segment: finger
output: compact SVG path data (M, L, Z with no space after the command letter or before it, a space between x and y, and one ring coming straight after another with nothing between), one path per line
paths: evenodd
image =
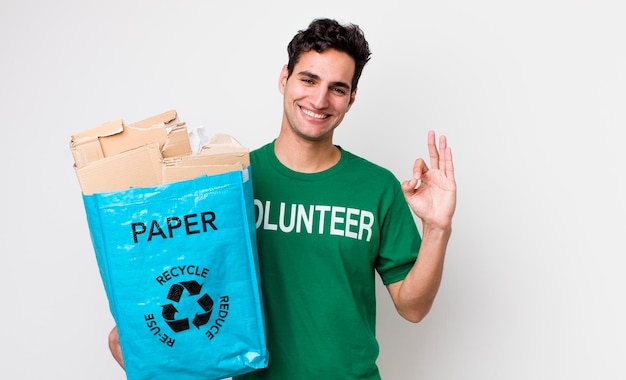
M447 177L453 180L454 180L454 166L453 161L452 152L451 148L447 147L445 153L445 172Z
M423 177L421 176L428 171L428 167L425 162L422 158L419 158L415 160L413 170L413 178L417 180L419 180Z
M418 180L414 179L410 179L412 180L406 180L401 183L401 188L404 194L408 196L414 192L417 186Z
M447 139L445 135L441 135L439 138L439 169L445 172L446 168L446 159L445 154L447 146Z
M439 154L436 144L435 143L435 132L431 130L431 131L428 132L428 148L430 160L430 164L433 169L439 169L439 159L440 161Z

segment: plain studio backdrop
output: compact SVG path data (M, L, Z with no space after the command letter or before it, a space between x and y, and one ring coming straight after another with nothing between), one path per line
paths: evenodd
M203 126L210 132L231 134L252 150L271 140L278 134L282 105L277 83L281 66L287 61L286 46L293 35L316 17L330 17L361 25L374 53L362 76L356 103L335 135L338 144L392 170L401 179L409 178L414 158L427 157L426 138L429 128L448 136L454 155L458 185L458 205L441 288L431 313L418 325L403 321L393 309L385 289L379 285L378 333L381 346L379 364L385 380L439 379L626 379L624 241L626 208L623 145L626 122L626 13L621 1L398 1L257 1L27 1L7 0L0 2L0 105L2 112L3 211L0 332L4 352L0 361L4 379L125 379L124 374L110 356L106 336L114 324L98 272L69 145L70 135L121 117L130 123L174 108L189 126Z

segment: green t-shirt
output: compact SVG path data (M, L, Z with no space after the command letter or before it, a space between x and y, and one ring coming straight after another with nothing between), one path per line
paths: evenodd
M269 358L269 367L235 378L241 380L265 379L278 380L325 380L380 379L376 361L379 349L375 334L376 303L375 292L375 270L386 284L404 279L415 260L421 240L411 212L403 196L398 181L391 172L341 149L341 160L330 169L318 173L308 174L293 171L281 164L275 156L273 142L251 152L251 168L254 192L260 272L266 320L266 330Z

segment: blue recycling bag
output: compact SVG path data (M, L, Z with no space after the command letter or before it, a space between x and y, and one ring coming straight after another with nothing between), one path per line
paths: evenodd
M113 317L118 327L127 380L151 379L221 379L249 372L267 366L268 356L265 343L265 331L260 288L254 219L252 183L248 167L242 171L235 171L162 185L82 196L98 265Z

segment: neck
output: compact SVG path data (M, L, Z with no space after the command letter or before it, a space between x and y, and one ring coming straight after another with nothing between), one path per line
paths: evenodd
M320 141L311 141L300 138L296 138L280 133L276 140L274 147L275 153L279 161L288 168L295 171L305 173L316 173L327 169L333 166L339 161L341 154L338 148L334 146L331 139Z

